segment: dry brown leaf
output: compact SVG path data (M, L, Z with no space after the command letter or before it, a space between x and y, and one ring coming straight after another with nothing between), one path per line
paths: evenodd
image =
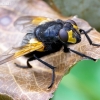
M42 58L42 60L43 60L51 64L56 67L56 76L54 85L49 91L47 88L50 84L51 83L51 79L52 71L48 68L36 60L35 60L30 63L33 67L34 68L28 69L23 69L19 68L14 65L14 62L18 62L23 65L26 65L26 59L23 57L21 57L8 63L1 65L0 66L0 92L10 96L11 97L15 100L50 100L48 99L52 97L52 94L56 89L60 81L64 74L68 72L70 68L80 60L83 58L79 56L71 52L72 53L65 53L61 50L58 52L54 53ZM9 23L6 25L2 25L4 24L0 23L0 52L1 54L6 50L13 46L17 46L20 42L25 34L20 32L19 32L14 28L13 23L16 19L17 18L22 15L34 15L45 16L53 18L57 18L64 19L66 18L60 16L60 15L55 12L47 5L41 0L34 0L30 2L29 0L25 0L25 1L18 0L14 6L13 4L11 9L8 5L8 7L1 7L0 10L0 20L4 19L2 18L7 18L9 19ZM83 53L87 55L95 58L98 59L100 58L100 54L99 53L100 49L99 47L91 46L84 35L82 35L82 41L78 44L77 44L70 46L70 48ZM79 27L85 30L91 29L90 28L91 26L85 21L81 19L74 17L75 18L71 18L77 23ZM100 33L98 33L95 29L88 33L91 38L94 41L92 42L99 43L100 45ZM23 8L22 6L23 4ZM42 8L42 12L41 10Z

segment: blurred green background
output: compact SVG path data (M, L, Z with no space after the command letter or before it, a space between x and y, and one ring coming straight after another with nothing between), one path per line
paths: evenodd
M65 75L59 85L58 88L54 94L54 97L50 100L100 100L100 60L96 62L94 62L90 60L84 60L79 62L70 70L69 74ZM53 8L57 11L61 13L62 15L66 16L70 16L79 15L77 16L89 22L91 26L97 28L95 29L100 30L100 0L46 0L44 1L48 1L48 2L51 6Z
M65 75L59 85L58 88L54 94L54 95L53 99L50 100L100 100L100 60L96 62L94 62L90 60L84 60L79 62L70 70L69 74Z
M59 11L62 15L67 16L71 16L78 15L78 17L79 17L86 20L87 21L94 27L100 31L100 0L44 0L46 1L50 2L49 3L52 7L53 8L57 11ZM54 6L55 4L55 8Z

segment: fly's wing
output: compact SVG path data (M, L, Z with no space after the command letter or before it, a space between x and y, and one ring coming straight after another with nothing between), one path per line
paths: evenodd
M15 48L12 48L9 52L7 51L8 52L0 56L0 65L12 60L21 56L29 53L35 51L44 51L44 46L42 42L36 41L34 43L30 43L24 46Z
M0 56L0 65L14 59L26 54L27 54L34 51L43 51L44 50L44 46L43 43L36 40L34 42L34 38L33 40L32 38L30 42L32 43L27 44L24 46L16 48L13 48L8 52ZM21 17L20 17L15 21L14 26L20 31L27 33L33 33L35 27L39 25L44 24L46 22L52 21L52 19L46 17L34 16L23 16Z
M15 21L14 25L19 31L27 33L33 33L34 32L34 28L39 25L44 24L46 22L52 21L52 19L51 18L36 16L24 16L20 17Z

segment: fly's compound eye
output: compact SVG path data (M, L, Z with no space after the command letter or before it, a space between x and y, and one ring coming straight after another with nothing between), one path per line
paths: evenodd
M66 30L62 29L61 29L59 33L59 37L61 41L66 42L67 42L68 38L68 35Z

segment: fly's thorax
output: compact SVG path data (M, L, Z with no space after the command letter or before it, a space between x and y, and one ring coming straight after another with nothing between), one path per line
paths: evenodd
M48 22L44 24L40 25L37 27L36 28L34 31L34 33L36 37L39 41L46 42L51 42L56 41L55 38L57 35L58 37L58 34L61 28L62 28L62 24L55 21L50 21L52 22Z

